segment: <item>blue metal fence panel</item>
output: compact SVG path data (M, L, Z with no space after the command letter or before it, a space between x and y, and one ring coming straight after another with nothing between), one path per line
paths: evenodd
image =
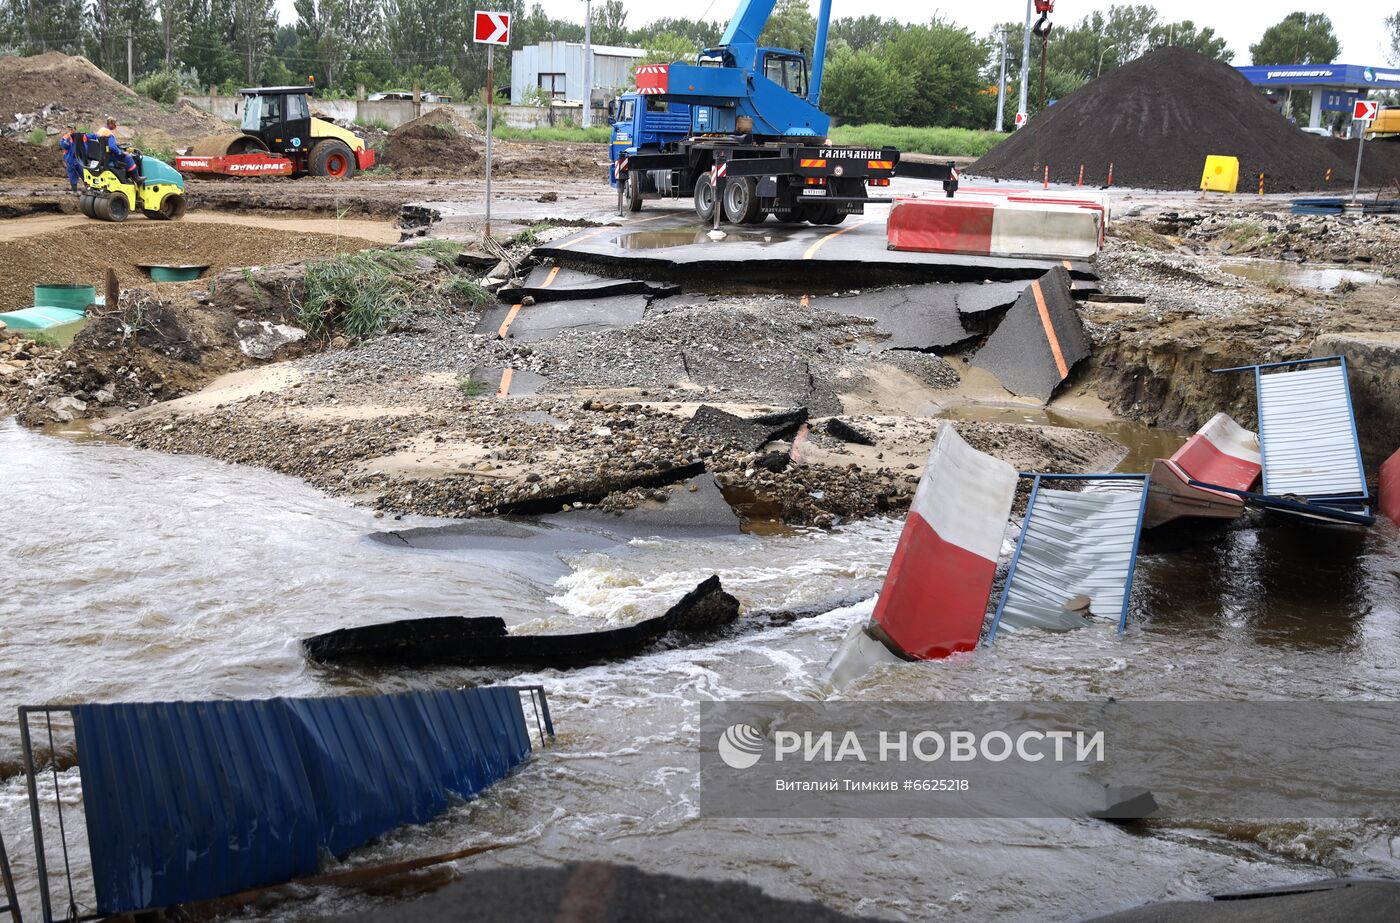
M1022 524L1022 533L988 640L994 639L998 627L1067 630L1084 624L1081 616L1064 608L1065 603L1079 594L1088 597L1093 615L1114 617L1123 628L1132 578L1146 494L1146 479L1112 480L1112 488L1078 492L1048 489L1039 484Z
M510 686L378 696L233 702L184 702L74 706L80 771L99 912L115 913L203 900L314 873L320 846L339 855L399 825L426 821L446 807L450 796L472 797L511 771L529 753L530 743L518 691Z
M1274 496L1293 495L1308 497L1366 496L1367 488L1350 400L1345 360L1334 366L1311 364L1286 370L1257 373L1259 426L1263 471L1263 493Z

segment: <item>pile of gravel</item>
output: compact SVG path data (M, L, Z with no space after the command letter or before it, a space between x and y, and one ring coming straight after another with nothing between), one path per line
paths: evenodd
M1263 172L1267 191L1288 192L1323 189L1330 168L1334 190L1339 176L1350 178L1353 164L1343 162L1328 140L1306 134L1276 111L1235 68L1186 49L1171 47L1156 50L1095 80L1051 106L965 171L979 176L1040 181L1048 164L1051 181L1075 183L1082 164L1086 182L1101 186L1112 163L1114 185L1142 188L1178 190L1197 189L1208 154L1239 157L1242 188L1251 187Z

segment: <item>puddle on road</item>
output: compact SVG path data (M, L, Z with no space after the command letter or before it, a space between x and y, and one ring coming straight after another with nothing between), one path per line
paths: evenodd
M1314 264L1302 264L1271 260L1249 260L1236 262L1223 262L1219 265L1221 270L1232 275L1265 284L1278 281L1299 287L1320 290L1332 290L1339 282L1348 281L1357 284L1376 284L1384 281L1380 272Z
M997 406L976 404L966 404L949 408L938 414L939 418L970 421L1054 426L1096 432L1114 439L1127 449L1127 454L1114 471L1125 473L1147 473L1155 459L1169 457L1184 443L1189 434L1166 429L1154 428L1135 421L1072 415L1046 408Z
M742 242L763 245L778 244L789 240L797 228L772 226L769 230L739 229L726 224L723 229L726 237L714 242L707 236L710 229L705 227L685 227L631 232L619 236L616 240L618 247L624 250L642 250L671 248L698 244Z

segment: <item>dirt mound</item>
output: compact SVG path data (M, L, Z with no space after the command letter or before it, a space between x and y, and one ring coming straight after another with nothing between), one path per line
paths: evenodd
M0 175L7 177L41 177L65 176L62 155L58 148L35 145L0 136Z
M475 174L483 155L484 135L471 120L448 108L437 108L392 130L388 135L382 164L399 174L407 176L462 176Z
M95 222L0 243L0 264L8 268L0 277L0 311L32 305L33 286L37 283L74 283L101 286L106 268L114 269L123 288L138 286L161 290L137 267L141 264L209 264L211 268L200 282L181 286L207 287L215 274L227 268L279 264L374 246L370 241L349 237L210 222L187 221L162 223L135 220L121 225Z
M1304 133L1273 109L1235 68L1188 50L1170 47L1156 50L1087 84L1035 117L1030 123L966 169L971 175L1039 181L1048 164L1052 181L1075 183L1082 163L1086 180L1096 185L1104 183L1111 162L1114 185L1159 189L1197 189L1207 154L1234 156L1240 159L1241 188L1251 188L1260 172L1266 175L1266 190L1287 192L1323 189L1327 171L1350 178L1352 165L1342 163L1323 139Z
M137 140L148 147L178 147L208 133L228 130L226 123L184 102L168 108L125 87L83 57L52 52L26 57L0 56L0 132L12 135L26 135L37 127L54 136L71 124L94 131L107 116L115 117L119 122L118 139L124 142Z
M1393 184L1400 181L1400 140L1372 140L1367 142L1362 157L1361 179L1363 184L1383 186L1381 198L1400 198L1400 188ZM1327 148L1343 163L1344 171L1340 175L1335 172L1327 190L1340 194L1349 193L1351 180L1355 166L1359 140L1326 139Z

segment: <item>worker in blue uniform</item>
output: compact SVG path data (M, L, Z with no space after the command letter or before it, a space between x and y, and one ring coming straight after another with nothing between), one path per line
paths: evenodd
M80 152L82 135L77 130L75 126L69 126L66 131L60 138L59 147L63 152L64 162L71 191L76 191L82 179L82 165L80 159Z

